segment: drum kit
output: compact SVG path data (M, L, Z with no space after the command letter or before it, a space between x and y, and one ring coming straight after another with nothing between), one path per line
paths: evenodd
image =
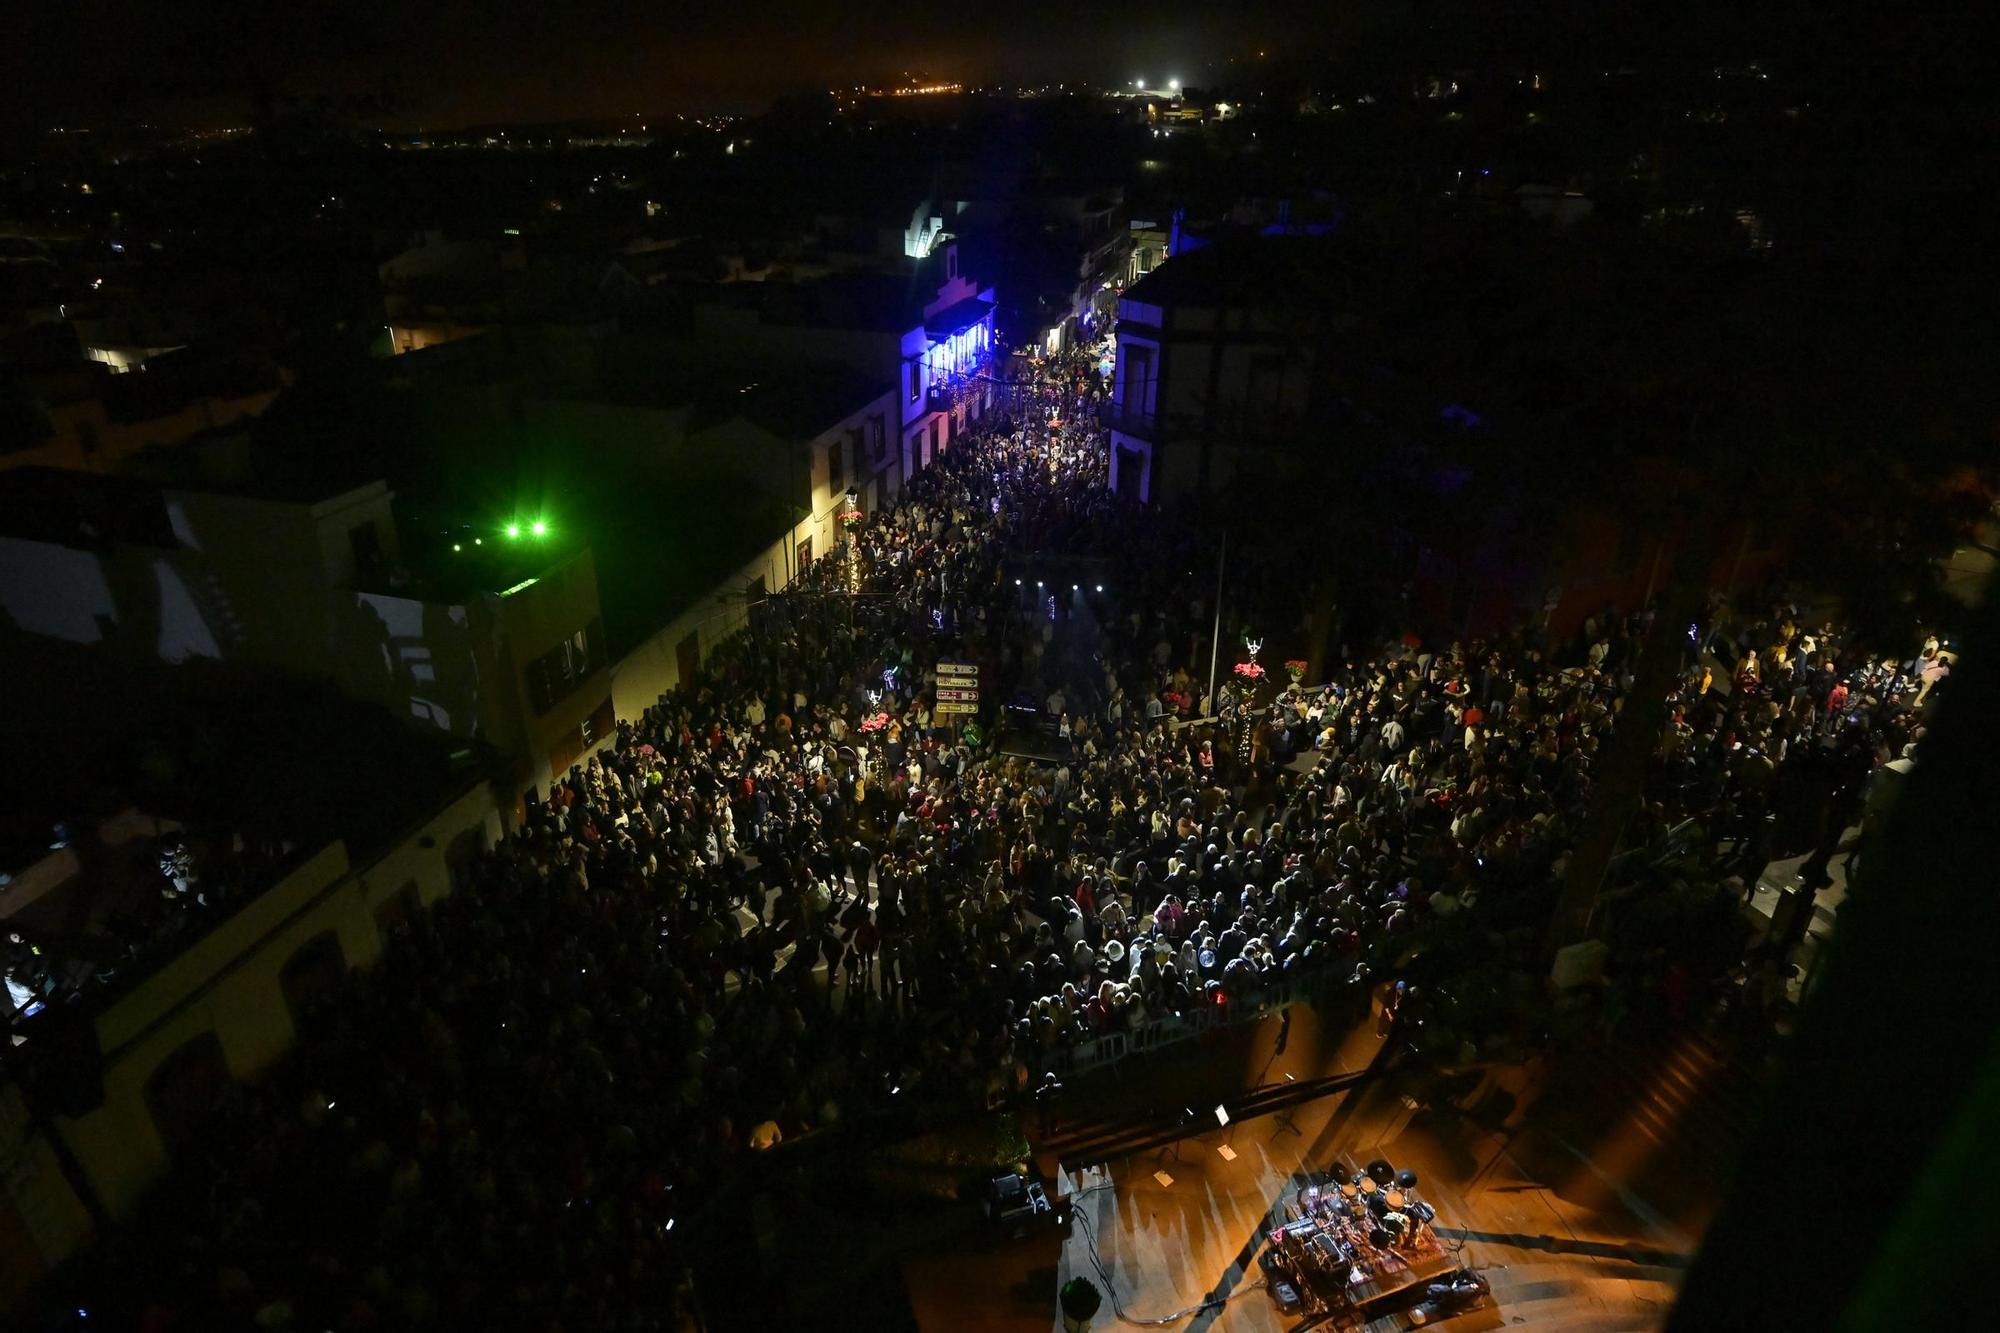
M1435 1217L1434 1209L1417 1197L1418 1173L1409 1169L1397 1171L1387 1161L1377 1160L1338 1184L1339 1199L1353 1219L1368 1222L1371 1242L1386 1245L1416 1234ZM1315 1201L1321 1196L1317 1186L1308 1192Z
M1281 1280L1309 1316L1325 1315L1342 1308L1359 1310L1437 1272L1446 1261L1430 1228L1436 1211L1417 1196L1417 1173L1377 1160L1358 1172L1338 1163L1328 1174L1304 1185L1286 1205L1289 1220L1275 1231L1264 1261L1268 1275Z

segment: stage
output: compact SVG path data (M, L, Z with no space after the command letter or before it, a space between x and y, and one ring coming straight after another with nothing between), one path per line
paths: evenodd
M905 1262L904 1276L913 1311L925 1331L1059 1330L1055 1291L1073 1276L1087 1276L1108 1294L1093 1326L1103 1331L1123 1327L1110 1296L1131 1320L1161 1319L1219 1296L1243 1294L1170 1325L1176 1329L1266 1332L1339 1326L1279 1312L1263 1289L1259 1256L1298 1184L1336 1161L1361 1165L1378 1156L1417 1171L1453 1260L1479 1270L1493 1285L1486 1307L1424 1325L1454 1333L1476 1333L1524 1322L1557 1333L1631 1333L1660 1326L1692 1244L1688 1237L1585 1200L1584 1193L1536 1179L1486 1136L1438 1131L1387 1090L1358 1089L1326 1095L1292 1110L1289 1125L1268 1114L1220 1127L1208 1114L1202 1127L1166 1147L1062 1173L1052 1155L1040 1164L1076 1215L1066 1240L1052 1233L1000 1246L948 1246ZM1378 1046L1371 1023L1328 1034L1308 1008L1296 1014L1285 1053L1275 1054L1276 1020L1260 1025L1246 1045L1176 1056L1177 1070L1122 1070L1123 1082L1194 1076L1184 1061L1246 1060L1258 1083L1358 1072ZM1396 1315L1352 1327L1382 1333L1411 1326Z

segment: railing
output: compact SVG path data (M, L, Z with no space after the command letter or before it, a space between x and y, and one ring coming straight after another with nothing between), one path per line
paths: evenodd
M1116 401L1105 403L1101 411L1101 420L1109 428L1150 441L1158 439L1158 423L1154 414L1138 411Z
M1055 1073L1060 1080L1107 1066L1113 1067L1132 1054L1146 1055L1210 1033L1257 1022L1298 1002L1315 999L1334 979L1334 969L1320 966L1304 977L1288 977L1272 985L1233 998L1224 1006L1201 1004L1185 1013L1157 1018L1126 1031L1108 1033L1047 1054L1038 1072Z

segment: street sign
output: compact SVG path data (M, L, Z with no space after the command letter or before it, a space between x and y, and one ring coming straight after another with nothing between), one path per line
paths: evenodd
M954 662L938 662L937 667L938 680L936 714L940 716L975 716L979 710L979 668L977 664Z

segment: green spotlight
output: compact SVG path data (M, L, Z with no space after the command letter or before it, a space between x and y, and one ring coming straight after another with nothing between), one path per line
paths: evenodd
M452 549L456 552L462 552L462 544L454 543Z
M505 529L505 535L510 539L518 538L521 530L519 523L509 523Z
M541 520L537 520L532 523L531 529L534 536L538 537L545 536L547 532L547 525L545 521Z

